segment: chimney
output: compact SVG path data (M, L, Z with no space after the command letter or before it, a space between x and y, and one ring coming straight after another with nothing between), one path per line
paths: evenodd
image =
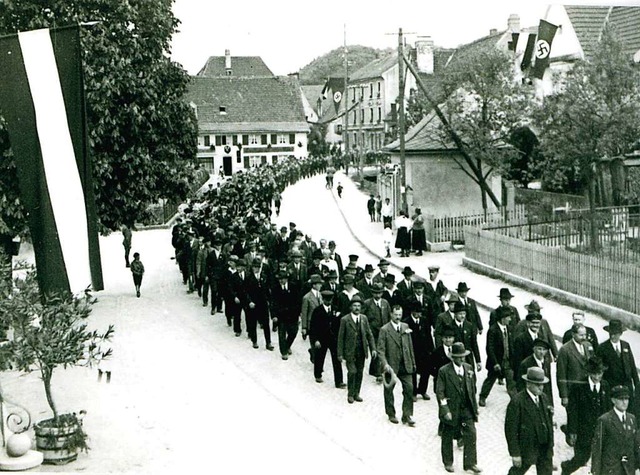
M299 72L295 72L293 73L289 73L288 76L289 77L291 78L299 81Z
M490 30L489 35L492 36L497 34L497 29L493 28L491 29Z
M226 71L231 70L231 60L230 51L231 50L227 49L225 51L225 69L228 70Z
M420 39L416 41L416 64L418 71L428 74L434 74L434 43L431 37L426 37L420 37Z
M520 18L518 14L511 14L508 19L508 28L507 26L508 31L517 33L520 32Z

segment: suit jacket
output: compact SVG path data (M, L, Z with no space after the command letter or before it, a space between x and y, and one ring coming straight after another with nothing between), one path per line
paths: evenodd
M272 287L271 296L271 309L272 318L277 318L280 323L293 323L297 322L301 311L301 300L300 291L297 283L293 282L288 282L286 292L283 288L279 281Z
M567 409L567 433L574 434L586 442L591 443L599 417L613 408L610 397L610 387L607 381L603 379L600 384L600 391L595 395L592 391L588 381L573 387L569 397L569 405Z
M356 282L355 286L360 292L364 300L371 298L373 295L371 289L371 285L372 283L373 285L373 279L371 279L371 284L370 285L364 277Z
M509 306L513 313L509 326L512 331L514 330L517 323L521 321L519 313L516 307L509 305ZM497 322L497 318L496 309L492 310L490 314L489 323L490 326Z
M399 292L395 288L392 293L388 291L390 290L385 288L383 292L382 297L389 302L390 306L392 307L395 305L401 305L400 300L401 300Z
M448 326L452 327L454 324L454 318L452 314L448 311L437 314L435 321L435 326L434 335L435 343L436 347L437 347L442 345L442 332L444 327Z
M374 283L377 283L378 282L383 284L384 286L384 276L380 272L376 272L372 279ZM392 274L391 272L387 272L386 276L387 275ZM396 283L397 281L397 275L396 277ZM396 286L397 288L397 283Z
M436 388L436 394L439 406L439 416L442 423L456 427L460 426L462 413L460 408L467 407L471 413L476 422L478 418L478 409L476 395L476 379L474 369L466 363L463 363L464 376L462 381L454 369L454 365L452 362L440 368L437 379ZM466 401L462 398L464 393L463 385L466 387L466 391L470 399ZM447 413L451 413L452 421L447 421L444 417Z
M429 330L430 334L435 325L435 319L431 311L431 303L424 293L422 296L421 309L421 315L425 320L426 324L429 326ZM407 299L406 304L403 308L408 307L414 302L418 302L418 295L414 293ZM410 318L411 312L408 312L407 315L404 315L404 318Z
M239 272L235 272L235 273L231 275L229 282L227 284L227 289L229 297L229 302L224 304L233 306L246 307L247 303L247 298L244 279L241 278ZM236 297L241 302L238 304L236 304L235 299ZM247 273L244 273L244 277L246 278Z
M376 350L375 342L370 328L366 316L362 314L359 315L360 332L350 313L341 318L338 339L338 357L348 362L355 362L356 354L356 344L358 336L360 336L365 358L368 356L369 350Z
M388 364L396 374L413 374L416 370L416 364L409 326L405 323L400 322L400 334L396 331L391 322L388 322L381 328L377 344L378 357L383 368Z
M582 342L585 355L581 356L572 340L561 347L558 354L556 372L558 389L561 398L568 398L572 386L587 379L586 365L588 358L594 354L593 349L590 343L586 341Z
M587 339L592 345L596 353L599 345L598 338L596 334L594 329L590 327L585 327L587 334ZM572 339L572 330L570 327L564 334L562 340L562 344L566 343Z
M433 284L429 280L425 284L425 294L430 298L432 306L432 311L433 315L438 315L445 311L445 305L441 297L447 294L448 290L441 280L439 280L434 288Z
M434 348L433 340L431 334L431 329L424 317L420 316L417 323L411 316L403 320L411 330L411 337L416 365L417 372L421 374L429 372L429 360Z
M457 323L452 324L455 331L455 335L454 342L460 342L464 343L464 347L472 352L466 357L466 362L473 366L475 369L475 364L481 362L481 358L477 341L477 334L474 325L465 320L460 328Z
M301 261L299 265L299 269L295 269L295 265L293 262L289 263L287 267L287 271L289 275L290 280L297 283L300 288L303 284L307 282L309 276L307 272L308 270L305 264Z
M336 313L333 307L330 307L329 313L326 311L324 305L319 305L312 312L309 328L309 336L312 343L319 342L325 348L337 343L338 336L341 318Z
M341 315L345 315L350 313L351 301L354 296L360 292L357 292L351 295L347 294L344 290L336 294L333 301L336 307L336 309ZM368 316L365 312L361 312L364 313Z
M406 303L410 298L413 294L413 285L409 286L408 285L405 279L401 280L396 286L398 291L400 300L400 304L405 308L406 307ZM408 316L406 314L402 316Z
M526 385L525 381L522 379L522 375L526 375L528 368L538 366L533 354L521 361L519 368L514 373L517 391L521 391L525 389ZM554 406L552 389L551 366L551 358L548 353L543 361L542 369L549 380L549 382L543 385L543 389L544 393L547 397L550 405Z
M320 297L316 297L312 290L311 290L303 296L301 307L301 312L300 316L301 322L301 329L306 331L309 329L309 325L311 318L312 313L315 308L322 304L322 301Z
M247 304L253 303L255 307L253 311L261 313L268 313L269 309L270 291L268 279L264 272L260 273L260 277L258 280L253 272L249 272L245 278L245 288L247 299Z
M369 325L376 341L377 341L379 333L381 328L390 321L391 308L388 302L383 298L380 299L380 307L376 306L374 298L365 300L362 311L366 315L369 322Z
M550 352L556 359L558 351L555 339L552 331L550 328L548 321L544 318L542 318L540 326L538 333L539 338L540 338L548 343L550 347ZM516 337L522 333L526 332L528 329L527 320L522 320L516 324L514 331L514 336Z
M466 319L473 324L476 329L480 332L483 330L483 325L477 306L476 301L467 297L465 300L465 306L467 311L466 315Z
M220 256L216 257L216 251L213 249L211 249L206 258L206 273L210 280L211 281L215 280L217 281L221 279L223 275L226 268L226 263L224 259L221 251L218 251Z
M435 349L432 353L429 358L429 368L430 374L435 378L434 385L435 385L437 381L437 377L440 369L451 362L451 360L446 354L444 346L441 345Z
M633 354L630 346L628 342L620 340L621 356L618 356L609 339L601 344L598 348L597 354L602 358L604 365L608 367L604 374L604 377L612 388L617 385L623 385L627 386L631 389L637 390L640 384ZM633 383L633 388L630 384Z
M521 332L516 336L513 337L512 354L511 366L515 373L518 371L523 360L533 354L533 345L534 339L528 330L527 331ZM538 333L538 337L540 337L540 333Z
M540 449L545 447L552 452L553 448L553 426L551 406L545 394L541 394L538 407L533 401L526 390L520 392L513 397L507 407L504 428L510 457L522 457L522 462L524 466L534 465Z
M636 419L634 415L627 412L626 417L627 421L624 427L614 409L600 416L597 422L592 445L591 471L593 475L633 475L640 459L638 452L640 443L636 426Z
M508 354L505 355L504 338L502 331L497 323L490 326L486 336L486 355L487 353L486 369L493 372L496 365L501 365L501 371L504 371L504 365L505 361L511 364L513 351L513 338L507 326L508 342Z

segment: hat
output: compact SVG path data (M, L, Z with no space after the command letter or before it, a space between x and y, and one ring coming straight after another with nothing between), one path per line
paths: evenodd
M411 268L410 266L405 266L402 272L403 275L407 276L411 276L415 274L415 273Z
M508 316L513 316L514 313L512 308L510 307L501 306L496 309L496 317L498 320L502 320L504 318Z
M283 226L280 228L280 232L284 232L288 231L288 228L285 226Z
M247 264L245 260L243 259L238 259L236 266L246 267Z
M459 297L457 293L451 292L446 299L445 302L449 304L457 302L459 302Z
M309 283L312 285L324 282L321 276L317 274L314 274L310 276Z
M321 259L323 258L322 251L319 249L315 249L317 250L313 251L312 256L313 259Z
M588 374L597 374L602 373L608 368L604 364L601 357L596 356L592 356L587 360L586 370Z
M379 282L374 282L371 286L371 292L374 293L382 293L384 290L383 284Z
M295 249L293 250L292 250L290 254L292 258L295 257L301 257L303 256L301 252L299 250Z
M611 389L611 398L618 399L629 399L630 397L630 391L628 387L620 385L616 386Z
M365 273L370 272L374 272L374 269L372 265L370 264L366 264L364 268L364 271Z
M357 269L357 266L355 262L351 261L352 262L349 262L345 268L346 269L353 269L353 270Z
M260 267L262 264L261 260L256 258L252 260L251 266L254 267Z
M434 265L428 266L428 270L431 271L438 271L440 268L440 266L436 264Z
M348 256L350 261L357 261L359 257L359 256L355 254L351 254Z
M343 283L347 284L351 284L354 283L355 279L355 278L353 275L349 274L345 274L343 277Z
M384 266L388 266L391 264L385 259L381 259L378 264L379 267Z
M510 292L508 288L501 288L499 294L499 298L502 299L509 299L513 298L513 296Z
M394 274L388 274L384 277L384 281L390 283L394 283L396 279Z
M534 366L527 369L527 373L524 375L522 375L522 379L528 382L532 383L541 384L545 384L549 382L549 380L546 376L543 369L537 366Z
M543 347L549 350L550 349L550 345L547 341L540 338L537 338L533 341L532 346L533 347Z
M232 262L236 262L236 264L239 260L238 256L234 255L230 255L228 258L228 261Z
M331 298L333 297L335 293L332 290L329 289L321 291L321 294L323 298Z
M529 311L527 315L526 316L526 320L529 321L540 321L542 318L541 314L537 312L533 311Z
M532 300L529 304L525 305L525 309L529 310L530 311L534 311L539 313L542 307L539 304L536 300Z
M276 277L278 280L283 279L288 279L289 277L288 273L285 271L281 271L279 272L278 272Z
M395 374L391 368L390 367L388 371L384 371L382 376L383 378L383 386L387 389L392 389L396 386L396 381Z
M331 270L328 275L328 278L338 278L338 274L336 270Z
M420 280L417 280L412 282L412 286L415 288L424 288L425 286L425 285L424 281Z
M328 243L328 247L336 247L336 244L334 240L330 240Z
M621 320L617 319L614 319L610 320L609 324L603 327L605 331L609 332L610 334L614 334L621 333L625 331L625 329L622 324Z
M460 342L456 342L454 343L453 343L451 352L450 356L453 357L464 357L470 354L470 351L465 349L464 343Z
M296 226L297 225L293 222L290 222L289 225L290 228L295 228Z
M456 333L454 328L453 327L449 325L444 325L446 326L442 327L441 334L442 338L447 337L455 337Z
M350 304L357 303L362 303L362 299L358 292L352 298L350 302Z
M465 305L461 302L460 301L456 301L453 305L451 310L453 313L464 312L466 313L467 310Z
M222 241L218 236L214 236L212 240L212 244L214 245L218 245L222 244Z
M457 293L469 291L471 289L467 286L466 282L459 282L458 286L457 287Z

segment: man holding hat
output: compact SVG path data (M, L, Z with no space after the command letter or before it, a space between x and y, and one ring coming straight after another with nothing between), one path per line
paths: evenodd
M340 318L333 308L332 304L334 293L330 290L321 290L322 304L315 308L312 313L309 329L309 337L314 353L314 376L317 383L323 383L322 377L327 350L330 351L333 370L334 380L336 388L345 388L346 386L343 381L343 375L342 366L337 353L337 343L340 324Z
M587 463L591 455L592 442L598 418L611 409L610 387L603 377L605 369L601 358L594 356L589 359L587 365L588 378L586 384L576 386L570 394L569 404L572 409L568 411L569 417L566 430L569 445L574 447L574 458L561 463L561 475L568 475L576 471Z
M532 342L533 350L531 355L522 360L518 369L515 374L517 391L523 390L525 385L521 376L527 373L528 368L536 366L543 369L546 377L551 381L551 361L549 344L548 341L538 338ZM554 405L553 398L552 384L549 382L544 385L544 393L552 406Z
M612 319L604 328L609 334L609 339L601 344L598 348L597 355L601 357L607 369L603 376L612 387L620 385L625 386L629 389L630 400L629 409L633 414L638 412L636 391L640 385L634 357L632 350L628 342L620 339L625 329L622 323L619 319Z
M540 367L530 367L522 378L526 384L526 389L520 392L512 398L507 407L504 427L509 453L512 459L512 466L509 471L509 475L524 475L532 465L536 465L536 474L541 475L551 475L553 471L553 409L544 392L544 384L550 382Z
M401 306L397 305L393 307L390 321L381 328L377 344L377 352L384 373L393 373L401 383L403 396L402 409L402 422L412 427L416 424L413 419L413 376L416 369L416 365L411 336L411 331L406 323L401 322L403 310ZM384 388L384 395L385 411L391 423L398 424L394 403L393 388L385 383Z
M511 300L513 296L508 288L501 288L499 293L500 305L499 307L510 307L512 311L512 318L510 324L510 328L513 333L515 326L521 319L518 312L517 308L516 308L510 304ZM492 325L495 321L497 317L495 314L497 308L490 312L489 325Z
M447 472L453 473L453 440L456 436L461 434L464 446L463 459L463 466L464 470L479 474L482 470L477 466L476 433L475 423L478 419L478 408L476 398L476 378L474 369L464 361L470 353L462 342L457 342L453 344L450 357L452 362L439 369L436 386L436 391L439 407L439 417L442 424L441 445L441 454L443 463Z
M370 350L373 359L377 357L375 343L369 326L367 317L361 313L362 298L357 294L351 301L351 312L341 318L338 339L338 356L341 361L345 361L347 369L348 401L351 405L354 401L362 402L360 395L363 376L364 364Z
M629 405L630 393L626 386L619 385L611 388L611 400L614 408L599 417L596 426L592 445L591 464L591 474L596 475L628 475L636 473L640 459L637 448L640 446L639 433L637 429L635 416L627 411Z
M515 384L513 374L513 370L511 366L513 343L511 334L509 330L509 324L512 314L510 308L506 307L501 307L496 310L497 316L496 322L490 327L487 333L486 349L487 359L486 366L487 372L487 376L481 388L479 400L479 406L486 406L486 401L497 379L501 378L505 378L507 382L507 390L510 395L515 391Z
M391 306L386 300L382 298L383 288L382 284L376 283L371 287L372 297L364 301L362 311L367 317L374 339L377 345L379 333L381 328L391 320ZM381 367L378 358L372 358L369 367L369 374L376 377L377 382L381 382L382 378Z
M317 274L310 275L309 283L311 288L303 297L301 305L301 313L300 317L301 323L301 332L303 339L306 339L308 332L313 311L322 303L322 298L320 292L324 282L321 276ZM313 351L313 345L310 341L309 353L311 362L313 363L314 352Z
M478 333L478 334L482 334L483 330L483 324L480 315L478 311L476 301L468 297L468 293L470 289L465 282L459 282L456 290L461 303L466 307L467 312L466 317L469 322L474 326Z

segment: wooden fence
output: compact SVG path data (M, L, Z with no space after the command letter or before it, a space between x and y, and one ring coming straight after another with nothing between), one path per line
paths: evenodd
M425 216L425 227L427 240L432 243L451 242L464 242L464 226L479 227L512 225L519 224L523 224L527 222L526 210L524 205L516 205L514 209L509 209L503 208L499 210L487 212L480 211L461 215L451 216L442 216L438 217L429 215Z
M515 275L619 308L640 315L640 267L607 259L573 252L561 248L550 247L485 230L469 227L465 227L465 249L466 257Z

